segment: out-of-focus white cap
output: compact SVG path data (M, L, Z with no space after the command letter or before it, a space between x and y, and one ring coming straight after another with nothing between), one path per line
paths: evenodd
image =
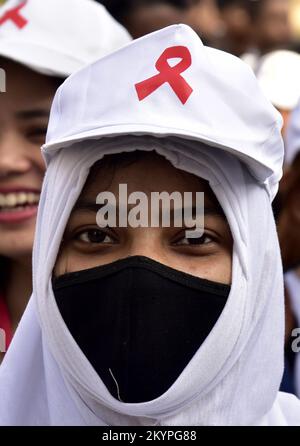
M124 45L131 40L130 36L123 26L114 20L102 5L92 0L9 0L0 7L0 55L25 65L43 74L66 77L77 70Z
M300 151L300 100L297 105L291 114L290 117L287 128L286 136L285 151L285 161L284 159L286 165L291 165Z
M285 50L278 50L269 53L261 58L256 74L264 93L275 107L285 110L292 110L296 105L300 97L300 55L294 52Z
M233 154L244 162L258 181L266 186L271 197L275 196L282 173L283 145L281 135L282 117L264 96L250 67L239 59L227 53L203 46L199 36L187 25L173 25L136 40L119 50L90 65L69 77L58 90L53 102L47 136L43 151L48 162L57 150L82 140L127 134L140 135L150 134L158 137L175 136L207 143L212 151L217 147Z

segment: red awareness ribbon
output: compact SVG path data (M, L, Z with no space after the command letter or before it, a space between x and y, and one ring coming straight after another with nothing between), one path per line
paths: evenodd
M27 4L27 0L24 0L20 5L5 12L0 19L0 26L9 20L13 21L16 26L21 29L28 23L28 20L21 15L20 10Z
M174 46L168 48L164 51L156 62L155 66L159 73L154 76L136 84L135 86L139 100L141 101L151 94L165 83L168 83L182 103L184 105L194 90L180 74L188 69L191 66L192 60L190 52L186 46ZM174 66L170 66L167 60L172 58L181 58L182 60Z

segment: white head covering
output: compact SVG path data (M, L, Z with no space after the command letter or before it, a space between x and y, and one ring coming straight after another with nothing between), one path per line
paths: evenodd
M196 33L186 25L174 25L136 40L114 53L80 71L67 80L59 90L53 105L53 112L48 131L46 145L46 156L50 156L59 148L80 140L125 134L139 134L172 135L205 142L216 147L220 147L244 160L253 174L261 183L265 183L272 196L277 192L278 182L282 173L283 144L279 134L282 124L282 118L258 88L256 79L251 69L239 59L227 53L204 46ZM95 102L95 96L101 99Z
M285 149L285 156L284 160L287 165L291 165L300 151L300 100L297 105L293 111L290 117L287 129Z
M0 370L0 424L61 425L275 425L300 424L300 402L294 397L278 393L283 367L283 282L279 248L271 206L272 192L267 181L255 177L254 163L241 161L239 156L250 152L250 147L259 147L255 137L238 152L216 147L217 129L212 140L206 135L207 146L195 137L196 129L192 136L184 118L185 110L182 105L175 103L178 124L182 118L181 131L194 138L170 136L159 131L157 123L151 131L156 137L150 136L148 127L139 126L139 134L73 142L60 150L50 134L44 150L48 165L40 201L33 264L33 295ZM170 389L155 400L143 403L123 403L112 397L95 371L70 334L58 310L51 286L51 277L66 224L73 207L83 188L91 166L106 154L137 150L155 150L170 161L174 166L207 179L226 215L234 240L232 266L232 287L226 306L212 331ZM164 47L173 42L177 43L181 33L185 34L185 44L190 47L196 37L187 27L172 27L140 40L159 41L158 55ZM58 111L58 98L63 95L64 86L58 94L52 112L50 128L53 133L56 125L62 130L59 119L64 119L70 132L68 108ZM261 159L273 166L272 157L279 160L282 156L280 128L272 126L276 129L273 144L274 151L261 154ZM122 96L115 92L116 84L111 83L109 88L116 107L119 99L124 114L126 107ZM227 94L218 95L218 83L216 79L215 105L209 105L218 110ZM160 113L161 128L165 128L171 118L162 109ZM264 123L271 122L275 115L271 107L266 106ZM130 114L132 104L129 98L126 117L134 125L139 118ZM101 106L101 94L108 95L107 87L98 94L94 111ZM202 115L200 105L194 120L201 126ZM98 68L97 64L86 70L94 83L93 67ZM173 93L165 88L162 93L166 98ZM258 139L266 131L261 124ZM123 53L116 52L114 56L117 61ZM193 86L197 92L198 84L195 76ZM208 73L209 65L205 64L202 70ZM87 101L84 106L89 109L93 103ZM81 117L86 116L86 110L81 109ZM87 92L88 82L81 86ZM149 114L154 104L149 101ZM234 128L236 134L240 135L240 128ZM278 187L273 180L273 191ZM213 113L207 120L214 120ZM235 90L242 92L238 84ZM246 122L247 109L244 113Z
M269 53L260 59L259 67L257 70L256 75L266 97L271 101L273 105L284 110L292 110L296 105L300 97L300 55L292 51L284 50L278 50Z
M0 55L21 63L43 74L66 77L75 71L129 42L131 39L126 29L113 19L103 6L93 0L9 0L0 7Z

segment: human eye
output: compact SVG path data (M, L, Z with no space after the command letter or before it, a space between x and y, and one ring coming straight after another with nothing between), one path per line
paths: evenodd
M81 231L76 234L75 233L74 239L79 242L86 244L92 245L107 244L112 244L116 243L116 239L112 235L105 231L100 229L95 228L91 228L89 229L81 230Z
M173 244L176 246L195 246L208 245L215 242L215 238L211 235L205 232L202 236L198 237L188 237L184 235L185 236L180 236Z
M37 125L39 126L35 126L28 129L26 133L26 136L29 141L35 144L39 144L44 142L46 135L47 130L47 126L41 125Z

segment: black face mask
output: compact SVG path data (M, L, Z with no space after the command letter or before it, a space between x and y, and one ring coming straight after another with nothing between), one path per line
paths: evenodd
M223 310L230 291L230 286L198 278L166 266L147 257L133 256L105 265L82 271L69 273L53 280L53 289L60 312L72 335L112 395L123 402L135 403L153 400L164 393L175 381L209 334Z

